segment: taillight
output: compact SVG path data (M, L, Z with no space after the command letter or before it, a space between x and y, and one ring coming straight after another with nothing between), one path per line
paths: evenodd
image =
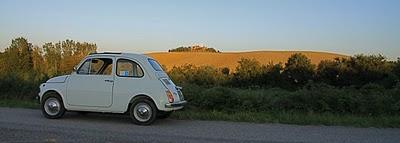
M168 102L171 103L175 102L174 101L174 98L172 93L168 90L166 90L166 94L168 98Z

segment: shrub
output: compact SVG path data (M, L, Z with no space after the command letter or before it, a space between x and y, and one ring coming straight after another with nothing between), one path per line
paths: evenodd
M273 112L277 111L315 113L353 114L361 115L376 116L387 114L399 114L400 108L400 85L399 85L392 89L386 89L382 86L375 84L368 84L359 89L353 87L339 88L326 84L309 82L301 89L294 91L288 91L280 88L258 89L241 89L221 87L216 87L208 89L200 86L189 86L189 88L184 88L185 97L189 100L189 108L194 108L204 110L212 110L234 112L234 111Z
M390 113L390 110L387 105L391 105L392 100L391 96L386 93L384 87L376 84L368 84L363 86L360 90L360 94L357 98L358 103L359 101L359 112L363 114L374 115L379 115L385 113Z
M222 69L218 69L210 66L203 66L197 67L189 64L185 64L185 65L178 67L173 67L168 73L171 79L179 85L188 84L196 84L201 86L210 87L222 85L224 85L228 82L229 76L230 75L227 75L223 74Z
M242 87L255 86L259 86L260 84L260 78L262 74L262 67L260 63L255 59L248 59L242 58L239 62L238 60L238 65L234 74L233 73L233 78L232 85Z
M321 82L327 83L333 85L340 85L340 83L338 79L340 78L340 74L344 71L341 71L340 66L340 59L335 59L334 61L330 60L324 60L320 62L317 68L317 79Z
M392 72L392 73L396 75L398 79L397 80L398 83L400 79L400 59L399 57L395 63L394 62L394 66Z
M193 99L191 104L201 109L206 110L234 111L239 103L236 93L232 91L232 89L221 87L216 87L209 89L205 90L198 95L197 99Z
M262 67L261 84L262 85L265 87L284 87L285 85L283 84L284 82L282 78L281 73L283 70L284 69L281 63L276 64L270 63L267 65Z
M283 73L282 73L284 78L288 81L288 84L290 84L295 87L299 87L303 85L309 81L309 80L313 80L314 72L315 65L311 64L311 60L309 59L304 55L300 53L295 53L297 54L294 54L290 57L285 65Z
M332 60L328 60L322 61L318 66L317 73L318 81L341 87L346 86L352 86L361 87L366 84L371 83L377 83L383 85L387 88L389 88L395 85L398 79L394 72L392 72L393 64L390 62L386 61L385 57L378 55L372 55L368 56L362 55L357 55L349 58L345 58Z

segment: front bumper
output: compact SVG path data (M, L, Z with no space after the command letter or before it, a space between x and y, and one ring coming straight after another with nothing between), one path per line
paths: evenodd
M166 109L167 108L171 108L182 107L188 102L186 101L178 101L180 102L170 103L165 104Z

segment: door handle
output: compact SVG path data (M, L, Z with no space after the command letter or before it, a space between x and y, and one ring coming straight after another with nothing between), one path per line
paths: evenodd
M106 82L115 82L112 80L103 80Z

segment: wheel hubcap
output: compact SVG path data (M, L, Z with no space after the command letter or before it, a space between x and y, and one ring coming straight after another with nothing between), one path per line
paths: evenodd
M134 108L134 117L138 120L142 122L146 122L146 121L150 120L150 119L152 115L152 111L150 106L146 103L141 103L137 104Z
M58 114L60 110L60 102L58 101L59 100L53 97L51 97L47 99L44 105L44 106L46 113L53 116Z

